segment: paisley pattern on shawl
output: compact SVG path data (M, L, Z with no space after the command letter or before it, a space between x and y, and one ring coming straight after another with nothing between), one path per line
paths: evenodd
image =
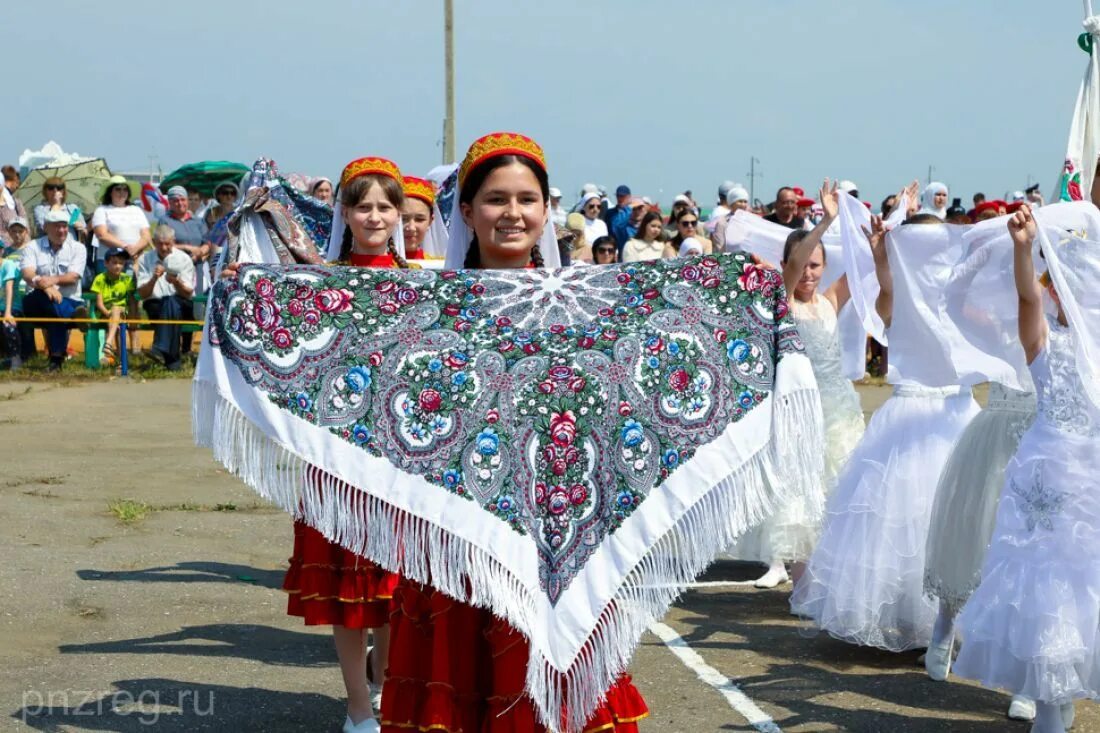
M209 338L252 386L281 409L480 507L536 544L542 590L554 605L607 535L615 533L656 487L725 429L758 407L773 390L776 365L783 354L802 351L776 272L756 267L744 254L732 254L646 264L559 270L487 271L380 270L317 266L243 266L236 279L218 283L211 301Z
M302 192L281 176L274 161L262 158L255 163L245 188L245 198L232 213L216 222L207 238L218 247L228 246L225 263L238 262L240 229L247 215L256 214L266 230L280 262L284 264L319 264L323 262L323 252L331 231L333 214L332 207Z

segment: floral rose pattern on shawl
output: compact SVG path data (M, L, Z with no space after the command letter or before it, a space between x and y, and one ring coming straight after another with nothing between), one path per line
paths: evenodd
M757 267L743 253L641 264L556 270L475 271L387 270L313 266L242 266L236 279L219 283L211 300L211 340L252 385L282 409L483 508L537 545L542 589L554 604L606 535L615 532L657 486L703 446L764 401L773 388L776 365L784 353L802 351L797 331L789 318L778 272Z

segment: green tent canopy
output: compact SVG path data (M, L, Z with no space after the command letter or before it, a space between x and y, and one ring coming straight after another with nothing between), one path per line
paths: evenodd
M241 178L251 169L244 164L228 161L202 161L184 165L167 175L160 183L160 189L166 193L171 186L182 185L190 191L196 191L205 196L212 196L217 187L223 183L228 182L239 184Z

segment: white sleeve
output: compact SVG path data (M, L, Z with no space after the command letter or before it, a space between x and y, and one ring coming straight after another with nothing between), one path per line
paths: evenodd
M185 254L181 260L180 278L194 290L196 286L196 272L193 261L190 256Z
M136 263L137 279L136 287L141 287L152 279L152 271L155 265L150 263L148 253L138 258Z
M91 225L93 229L99 226L108 225L105 207L99 205L93 213Z

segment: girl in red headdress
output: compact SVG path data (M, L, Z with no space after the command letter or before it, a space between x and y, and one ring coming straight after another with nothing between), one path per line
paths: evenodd
M525 693L529 646L522 634L490 611L462 603L428 587L403 579L396 588L391 619L392 639L381 715L383 732L402 733L413 730L453 733L535 733L544 731L532 700ZM547 238L549 193L548 176L542 151L534 141L519 135L498 133L475 141L460 169L457 197L461 218L453 217L445 268L509 269L558 265L558 254L551 227ZM638 721L648 715L646 704L626 674L607 691L606 702L593 712L584 730L635 733Z
M399 577L333 542L301 520L294 521L294 545L283 587L288 594L288 615L303 617L306 625L331 625L348 699L344 733L374 733L379 729L373 710L382 682L389 645L389 607ZM401 250L401 213L404 200L402 175L396 165L383 158L362 158L348 164L341 177L327 259L358 267L407 267ZM375 647L368 657L367 630L371 630Z
M434 188L430 181L410 176L404 176L404 202L402 213L403 232L407 259L414 260L424 260L425 254L423 246L433 220Z

